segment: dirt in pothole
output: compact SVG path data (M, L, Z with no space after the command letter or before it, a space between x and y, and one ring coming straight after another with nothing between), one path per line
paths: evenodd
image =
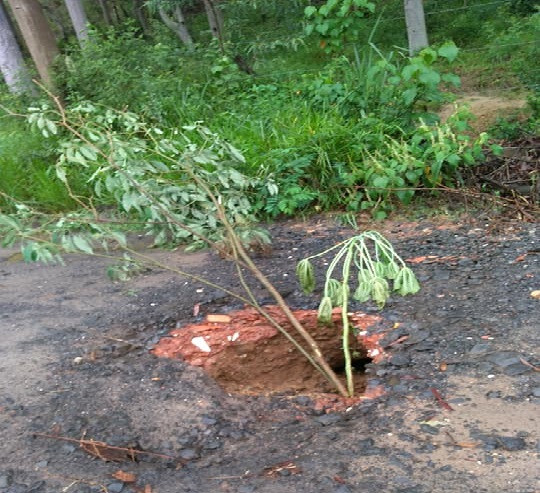
M381 389L342 410L334 405L317 406L313 397L300 392L278 391L270 395L237 395L223 389L203 368L179 359L158 358L150 352L165 335L189 325L205 324L208 314L228 314L244 308L222 292L156 269L123 284L108 281L104 260L69 255L64 266L29 265L11 260L14 250L0 250L0 493L113 493L117 492L204 493L223 492L240 493L335 493L379 491L393 493L533 492L539 490L535 461L540 450L538 416L540 393L538 345L539 300L532 295L539 290L538 224L506 222L477 213L454 222L444 218L409 222L361 223L388 235L404 258L409 259L423 287L419 294L405 298L393 297L381 313L369 304L350 307L353 311L383 318L367 328L365 337L377 343L385 354L383 359L374 358L366 367L370 385ZM320 290L312 296L303 295L293 276L297 260L326 248L354 232L323 216L306 222L288 221L272 225L273 252L256 260L294 310L316 310ZM152 250L147 254L238 290L234 267L210 253L185 254ZM273 303L255 284L255 294L262 304ZM321 259L317 275L322 276L325 259Z
M157 356L179 359L201 367L227 391L248 394L270 394L278 392L292 392L306 394L335 393L335 389L329 382L290 342L279 330L253 308L241 309L224 314L210 314L203 323L192 324L173 330L159 341L151 352ZM316 310L294 310L293 314L315 341L330 366L339 376L343 377L345 364L342 346L342 315L340 309L334 309L331 324L318 323ZM363 343L363 333L381 320L380 316L361 313L350 313L349 318L351 325L349 343L354 371L355 390L359 395L364 391L366 383L364 368L371 359L369 355L374 351L381 354L376 341L367 339ZM311 353L309 346L298 334L281 309L276 306L267 306L263 309L279 326L290 334L307 353Z

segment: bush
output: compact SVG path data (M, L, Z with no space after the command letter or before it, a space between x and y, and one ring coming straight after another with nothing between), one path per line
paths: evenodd
M508 65L516 75L525 85L534 90L538 91L540 87L540 44L539 40L540 28L540 11L528 17L509 17L509 21L510 25L501 33L492 29L489 53L491 60Z

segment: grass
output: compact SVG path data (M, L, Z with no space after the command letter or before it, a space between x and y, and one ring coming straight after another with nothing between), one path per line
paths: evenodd
M49 142L45 141L40 135L30 132L25 126L23 122L10 118L1 118L0 123L0 191L13 197L18 200L37 205L44 210L49 211L70 210L75 206L74 202L54 175L54 170L51 166L54 161L54 151ZM7 206L0 197L0 208Z

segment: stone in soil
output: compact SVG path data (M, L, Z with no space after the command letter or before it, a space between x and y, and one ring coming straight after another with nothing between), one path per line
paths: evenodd
M524 439L520 437L495 436L496 442L499 448L501 448L507 451L517 451L526 449L527 445Z

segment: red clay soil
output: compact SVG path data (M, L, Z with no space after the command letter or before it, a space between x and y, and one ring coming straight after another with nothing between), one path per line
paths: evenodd
M247 308L224 315L208 315L204 322L173 330L156 345L152 352L160 357L181 359L193 365L201 367L226 390L233 393L260 394L283 392L317 393L335 391L332 387L291 344L287 339L253 308ZM318 324L316 310L298 310L293 312L302 325L308 330L317 342L331 367L338 371L344 367L341 345L341 311L335 308L331 326ZM377 361L384 357L384 353L378 342L383 334L368 335L366 330L381 320L380 316L354 312L348 316L358 335L351 339L351 346L356 362L368 359ZM278 306L265 306L265 310L283 327L292 334L296 333ZM362 392L366 385L363 373L356 372L356 392Z

